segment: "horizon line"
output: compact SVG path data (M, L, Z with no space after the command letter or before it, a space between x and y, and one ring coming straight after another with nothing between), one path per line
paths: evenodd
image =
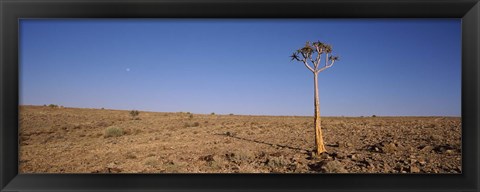
M128 109L124 109L106 108L100 107L102 108L87 107L81 108L83 107L71 107L60 105L53 104L59 107L67 108L82 109L88 109L107 110L130 111L134 110L142 112L161 113L187 113L203 115L211 115L211 113L194 113L187 111L175 111L177 112L171 111L156 111L148 110ZM361 118L364 117L364 118L376 116L374 117L451 117L460 118L463 116L445 115L391 115L326 115L320 117L357 117ZM263 116L286 117L313 117L314 115L309 116L307 115L281 115L259 114L246 114L224 113L219 113L211 112L217 115L229 115L231 114L239 116ZM52 104L48 104L40 105L26 104L20 105L19 103L19 107L29 107L27 106L36 107L47 107Z

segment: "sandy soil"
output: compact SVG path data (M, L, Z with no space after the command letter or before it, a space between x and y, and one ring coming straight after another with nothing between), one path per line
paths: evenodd
M132 118L128 111L101 109L59 108L44 106L20 106L20 123L19 136L20 140L19 165L21 173L434 173L461 173L461 119L452 117L322 117L322 128L328 152L320 156L312 156L311 151L314 144L313 117L271 116L206 115L185 113L140 112L137 118ZM110 136L108 129L122 129L124 134Z

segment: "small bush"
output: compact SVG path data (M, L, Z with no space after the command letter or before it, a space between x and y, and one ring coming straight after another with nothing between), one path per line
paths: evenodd
M270 167L281 167L287 165L288 165L288 161L282 156L278 157L271 157L267 158L267 160L266 165Z
M194 115L193 117L193 114L189 114L189 119L193 119Z
M145 159L144 164L145 165L154 166L158 164L158 162L157 158L156 158L152 156L153 157L149 157Z
M215 115L215 113L213 112L209 115Z
M184 123L184 128L192 127L196 127L200 126L200 123L198 122L193 122L195 123L190 124L192 123Z
M235 114L231 113L228 115L232 116Z
M372 117L378 117L376 115L372 115Z
M129 159L136 159L137 157L134 153L130 152L126 153L126 158Z
M52 104L47 105L51 108L58 108L58 105Z
M115 126L111 126L107 128L106 128L105 132L104 137L118 137L124 135L124 132L122 128L119 128Z
M139 111L135 110L133 110L128 113L131 115L132 119L138 119L137 116L139 115Z

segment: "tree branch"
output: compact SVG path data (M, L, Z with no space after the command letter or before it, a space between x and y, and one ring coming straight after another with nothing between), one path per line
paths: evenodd
M315 71L315 73L317 73L321 72L326 69L332 67L335 61L336 60L331 60L331 64L327 64L323 67Z
M331 60L330 59L331 63L326 66L331 67L334 63L336 60Z
M303 62L308 69L312 72L315 72L315 70L313 69L308 65L307 58L304 58Z
M317 69L317 67L318 63L313 60L311 56L310 58L309 58L313 65L313 69Z
M317 61L315 67L316 70L318 68L318 64L320 64L321 58L321 52L322 54L321 49L318 45L316 46L315 47L317 51L317 55L316 60Z

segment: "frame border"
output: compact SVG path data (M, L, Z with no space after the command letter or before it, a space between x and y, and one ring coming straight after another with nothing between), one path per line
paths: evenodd
M170 191L230 191L234 190L263 191L426 191L479 191L479 164L480 160L479 141L479 95L480 11L480 0L319 0L176 0L96 0L0 0L0 79L0 191L133 191L155 190ZM262 174L97 174L18 174L18 42L18 22L19 18L457 18L462 19L462 157L463 173L458 175L396 174L389 175L381 174Z

